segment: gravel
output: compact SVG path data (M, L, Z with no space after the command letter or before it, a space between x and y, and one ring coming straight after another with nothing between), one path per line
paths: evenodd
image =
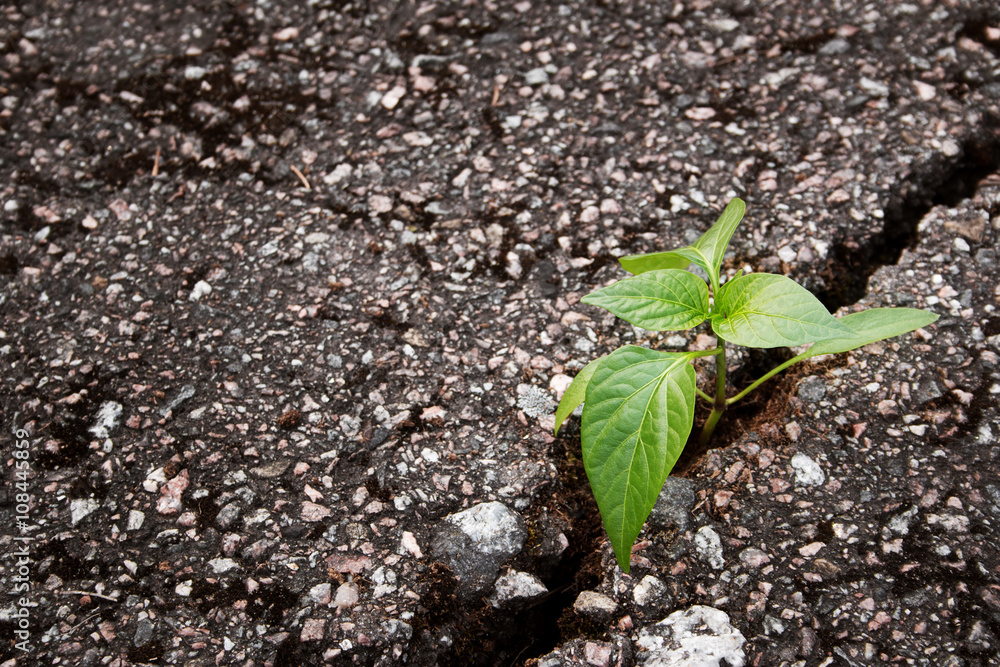
M3 8L0 96L0 403L6 429L29 442L28 522L0 538L9 554L30 537L31 656L36 664L358 664L363 665L636 664L638 640L666 616L706 606L725 614L748 664L991 664L997 662L1000 482L996 249L1000 230L1000 18L992 1L784 4L656 3L210 3L163 12L156 4L53 2ZM690 243L735 195L748 200L748 214L723 264L728 278L743 270L780 272L804 284L840 315L868 306L928 308L942 317L923 331L811 363L771 382L726 415L713 449L686 455L684 477L671 477L633 552L629 576L616 567L579 466L578 419L550 435L557 392L590 360L624 343L660 346L660 335L636 330L579 299L622 275L616 258ZM487 601L507 572L536 578L551 594L496 608ZM572 606L583 590L606 597L615 611L582 617ZM20 491L8 483L0 494L0 513L15 528ZM734 377L781 359L734 354ZM453 518L484 506L496 520L487 531ZM663 339L672 350L699 344L699 330ZM0 648L0 665L25 656L9 642ZM0 583L14 589L8 557ZM0 622L13 633L11 601Z
M746 663L743 647L747 641L740 631L732 627L726 614L720 610L704 606L694 606L688 609L674 612L661 621L642 630L635 645L644 652L639 654L639 664L645 667L719 667L726 665L741 667Z

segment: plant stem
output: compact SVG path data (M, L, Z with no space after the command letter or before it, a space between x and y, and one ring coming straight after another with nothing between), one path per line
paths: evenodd
M720 338L716 360L717 367L716 378L716 392L711 413L705 423L699 439L699 445L704 448L710 439L717 423L728 405L725 394L726 386L726 342Z
M717 347L710 350L706 350L687 353L691 359L702 358L710 356L717 356L725 351L718 345ZM696 386L695 391L698 396L709 403L714 405L717 400Z
M714 404L714 399L705 392L699 388L695 386L695 391L698 396L706 401L711 404Z
M685 353L689 358L693 359L702 358L710 356L716 356L720 354L720 348L716 347L709 350L697 351Z
M809 357L807 353L802 354L793 358L776 367L755 381L749 386L739 393L726 401L727 405L733 404L743 398L763 383L792 365Z

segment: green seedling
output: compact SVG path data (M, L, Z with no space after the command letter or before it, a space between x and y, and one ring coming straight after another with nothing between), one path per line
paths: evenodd
M706 445L724 411L766 381L795 363L817 356L843 352L918 329L937 320L936 314L909 308L876 308L836 318L808 291L786 276L757 273L741 275L721 284L720 269L726 248L745 211L745 203L738 198L731 200L717 222L692 245L672 251L621 257L621 266L633 275L588 295L582 302L604 308L637 327L654 331L688 330L708 320L719 344L714 349L689 352L663 352L628 344L590 363L577 374L558 406L555 421L556 434L567 417L583 402L581 433L584 466L620 567L628 573L631 548L693 429L696 396L708 402L712 409L700 433L700 444ZM762 348L812 346L775 368L732 397L726 395L726 352L728 344ZM693 360L713 356L717 367L714 396L697 387ZM708 282L687 270L692 263L707 272Z

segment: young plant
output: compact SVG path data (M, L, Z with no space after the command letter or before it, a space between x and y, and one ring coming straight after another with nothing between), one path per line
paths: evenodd
M811 293L786 276L758 273L740 275L721 285L720 269L726 248L745 211L745 202L733 198L715 224L692 245L667 252L621 257L621 266L632 275L581 299L585 303L602 307L637 327L655 331L687 330L709 320L719 344L714 349L690 352L662 352L629 344L590 363L576 375L556 409L555 434L568 416L583 402L581 434L584 466L621 570L629 571L631 548L693 428L696 395L711 404L711 411L700 433L700 444L707 444L723 411L769 379L795 363L817 356L849 351L882 339L898 336L935 322L937 315L912 308L876 308L836 318ZM734 396L726 397L726 353L728 344L760 348L791 347L812 344L806 351L771 370ZM717 374L713 396L697 387L693 359L714 356ZM700 277L686 270L693 263L708 273L709 285Z

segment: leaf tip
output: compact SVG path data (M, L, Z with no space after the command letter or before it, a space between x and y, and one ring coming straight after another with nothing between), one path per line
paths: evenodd
M613 549L618 566L624 574L628 574L630 570L631 550L633 545L631 542L627 544L612 544Z
M565 421L572 412L572 411L564 415L556 415L553 433L554 436L558 436L559 431L561 427Z

